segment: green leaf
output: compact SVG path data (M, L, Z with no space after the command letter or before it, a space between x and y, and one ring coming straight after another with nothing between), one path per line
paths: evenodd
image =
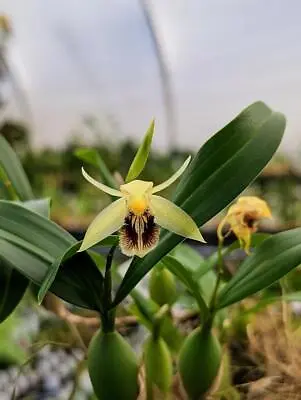
M170 255L177 259L180 263L190 270L193 271L198 271L203 263L204 262L204 258L200 253L200 252L193 248L189 245L185 243L182 243L174 248L171 253Z
M71 245L65 252L54 261L48 270L46 275L38 292L38 303L41 304L44 298L44 297L49 290L56 276L60 266L65 261L71 258L78 250L80 248L81 242L75 242L77 243Z
M100 300L100 296L103 289L103 277L93 261L92 257L89 256L88 252L84 253L76 253L72 258L67 260L59 269L50 290L52 292L66 301L83 308L87 308L92 310L101 311L102 307Z
M176 259L174 257L167 255L161 261L165 266L167 268L182 282L193 295L193 296L197 302L200 309L203 320L205 320L208 315L208 308L203 298L200 293L200 288L197 282L193 279L193 275L191 271L190 271L182 264Z
M248 296L253 294L271 285L301 263L301 228L298 228L277 234L268 238L255 250L253 254L244 260L239 269L232 279L226 284L219 294L217 304L217 309L223 308L241 300Z
M97 150L90 148L80 148L75 151L75 156L82 160L83 161L90 164L97 168L99 172L104 183L108 185L113 188L117 188L117 184L113 176L102 159L100 155L97 151Z
M76 243L76 240L67 232L51 221L28 209L19 204L1 200L0 205L0 238L1 258L12 265L21 273L35 284L41 286L51 266L57 258L62 257L69 248ZM99 310L99 295L102 289L102 275L86 251L82 253L77 253L72 258L67 260L62 267L58 271L50 290L58 296L67 301L78 306L92 309Z
M143 170L148 158L150 152L152 141L154 130L155 123L153 119L152 121L136 154L129 169L126 179L126 182L129 182L137 178Z
M73 259L69 260L59 269L55 279L49 290L66 301L77 306L94 310L99 311L100 306L98 296L102 289L102 278L97 268L85 252L76 254ZM0 239L0 243L2 256L5 260L10 260L16 269L33 282L36 286L41 286L43 280L46 275L48 270L55 259L51 261L44 261L39 257L15 245Z
M95 252L97 251L91 250L89 249L87 252L99 270L102 271L105 269L106 263L106 257L102 254ZM113 260L112 265L115 266L114 264L115 264Z
M17 306L21 300L28 286L29 282L27 278L26 278L16 270L13 267L8 261L0 257L0 323L2 323L13 311Z
M22 166L17 156L14 151L8 143L3 136L0 136L0 164L4 170L10 182L17 194L20 200L29 200L34 198L33 194L32 189Z
M55 223L28 209L19 204L2 200L0 203L0 237L21 247L29 252L37 255L45 261L50 261L60 256L75 240L72 236L61 228Z
M41 199L38 199L26 201L20 204L22 205L30 210L31 210L43 216L48 219L50 218L50 214L51 200L50 198L45 198Z
M79 248L80 248L82 241L80 241L73 244L59 257L52 264L48 270L46 275L38 292L38 303L41 304L46 293L50 290L51 286L54 281L59 269L59 267L72 257L76 255ZM115 235L111 235L98 244L98 246L106 247L110 247L116 244L118 240L118 236ZM103 256L92 251L88 253L97 266L100 262L103 266L103 260L104 262ZM101 291L97 294L101 297Z
M281 141L285 127L285 117L279 113L275 113L262 102L258 102L251 105L220 131L205 143L183 175L174 197L175 203L192 216L199 226L203 225L232 201L252 182L269 161L277 149ZM113 305L119 304L148 272L157 263L172 249L184 239L165 230L157 247L145 257L141 259L134 258L117 292Z
M194 278L197 282L198 281L211 270L215 267L218 261L218 252L216 251L203 261L198 270L197 269L194 274ZM224 250L223 248L222 254L225 255L227 254L227 248L225 248Z
M208 305L210 301L216 284L217 276L215 271L214 270L210 270L205 274L203 274L201 278L196 281L198 282L200 289L200 293Z
M3 322L12 312L17 306L21 300L29 284L29 280L25 277L7 260L3 258L0 253L0 322ZM48 199L43 199L39 200L31 200L23 203L24 206L45 216L49 215L50 204Z

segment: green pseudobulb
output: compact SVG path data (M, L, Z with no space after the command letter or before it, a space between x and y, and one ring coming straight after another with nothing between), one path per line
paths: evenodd
M119 333L115 332L104 333L99 331L93 338L88 349L88 367L89 373L95 394L99 400L136 400L138 393L138 366L135 354L130 346Z
M170 389L172 382L173 371L172 360L169 349L163 339L159 337L160 338L155 339L151 337L145 342L144 355L144 359L145 367L147 378L151 383L157 386L160 391L164 393L168 393Z
M150 277L149 286L150 295L151 299L161 306L165 304L171 305L175 302L177 298L177 294L176 283L174 276L168 269L164 268L158 268L156 267L152 269Z
M179 355L179 371L183 385L188 395L191 400L199 400L211 387L219 371L221 360L221 348L217 338L213 335L211 331L203 331L199 328L197 328L186 338Z

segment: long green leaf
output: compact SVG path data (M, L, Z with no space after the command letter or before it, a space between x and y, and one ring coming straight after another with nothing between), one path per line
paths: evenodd
M3 322L12 312L17 306L21 300L29 284L29 280L20 273L9 261L2 257L0 247L0 322ZM38 213L47 217L49 214L49 210L50 206L49 199L42 199L38 200L33 200L23 203L24 206Z
M150 125L138 150L130 167L126 178L126 182L129 182L137 178L143 170L148 158L151 147L154 130L155 124L154 120L153 120Z
M98 299L98 293L101 293L102 287L102 279L98 270L91 261L89 256L85 252L76 254L73 259L67 261L58 271L55 280L49 290L66 301L77 306L98 311L100 307ZM0 245L2 256L5 260L9 260L13 264L15 269L19 271L36 285L40 287L50 267L55 260L49 261L44 261L39 257L5 240L0 240Z
M34 212L33 212L19 204L2 200L0 203L0 237L5 238L9 241L39 256L46 261L59 257L75 240L70 234L53 222Z
M35 212L43 216L48 219L50 218L50 214L51 200L50 198L43 198L41 199L37 199L26 201L20 204L22 205L30 210Z
M34 198L31 186L26 175L22 166L17 156L14 151L8 143L3 136L0 136L0 164L5 171L8 178L10 182L17 194L20 200L24 201L26 200L30 200Z
M48 270L46 275L38 292L38 303L41 304L44 298L44 297L51 287L52 284L58 272L59 268L63 263L64 262L74 256L79 248L81 244L81 242L75 242L77 243L71 245L62 255L58 257L50 267Z
M0 201L0 246L1 258L5 259L10 264L35 284L41 286L51 266L57 258L61 257L76 241L70 234L54 223L38 214L27 209L19 204L6 201ZM77 254L66 262L58 271L50 290L60 297L71 303L83 307L99 310L99 295L102 289L102 275L87 252Z
M50 290L52 283L53 283L61 265L62 265L68 260L76 255L77 255L77 250L79 249L82 242L81 241L74 243L60 256L54 261L48 270L46 275L38 292L37 298L39 303L41 303L48 290ZM110 247L116 244L118 240L118 236L111 235L98 244L98 246ZM100 262L103 264L103 257L99 254L92 251L88 251L89 255L96 264ZM101 298L101 292L99 292L97 296Z
M274 235L267 239L255 250L253 254L244 261L235 275L224 287L219 294L217 304L218 309L228 306L271 285L301 263L301 227Z
M171 255L175 258L181 263L189 270L195 272L199 270L204 261L204 258L199 251L195 249L191 246L185 243L181 243L181 244L175 247L172 251L170 255Z
M199 226L203 225L239 195L256 177L269 161L277 149L281 141L285 127L285 117L279 113L274 113L264 103L258 102L248 107L231 122L213 137L202 147L182 178L174 199L176 203L192 216ZM163 231L162 239L156 249L142 259L134 258L117 292L113 305L119 304L148 272L158 262L184 238Z

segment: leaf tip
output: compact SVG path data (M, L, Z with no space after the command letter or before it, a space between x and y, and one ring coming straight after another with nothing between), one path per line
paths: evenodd
M42 286L39 290L38 294L37 295L37 302L39 306L41 305L44 299L45 295L44 290L43 292Z

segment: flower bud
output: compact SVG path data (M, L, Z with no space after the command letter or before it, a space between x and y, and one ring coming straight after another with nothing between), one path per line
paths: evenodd
M150 295L151 299L161 306L165 304L172 305L176 301L177 297L176 282L174 276L168 269L156 267L152 269L150 277L149 286Z
M144 360L147 379L150 383L156 385L161 392L165 394L169 392L172 382L173 370L172 363L172 359L168 348L166 344L162 338L154 339L152 335L145 343L144 356Z
M197 328L186 338L179 355L179 371L183 385L190 399L195 400L200 399L210 388L214 382L219 370L221 359L221 347L216 337L208 330L204 331L199 328Z
M99 331L93 338L88 349L88 367L89 373L95 394L99 400L136 400L138 395L138 367L135 354L129 345L118 332L114 332L104 333Z

